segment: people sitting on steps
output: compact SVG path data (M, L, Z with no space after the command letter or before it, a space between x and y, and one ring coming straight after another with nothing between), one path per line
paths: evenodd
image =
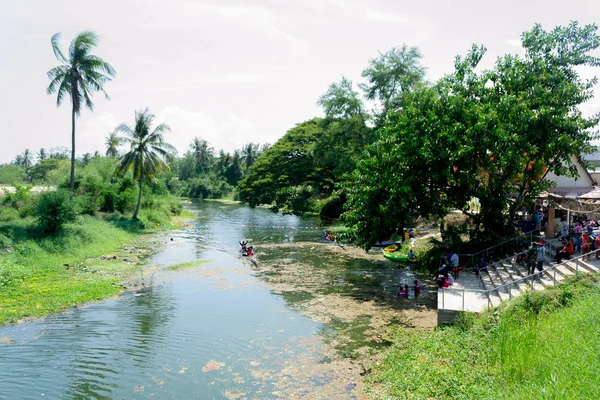
M562 261L563 259L567 259L571 256L572 256L574 252L574 248L573 243L570 239L569 237L565 237L561 240L563 245L558 248L555 255L555 261L558 263Z

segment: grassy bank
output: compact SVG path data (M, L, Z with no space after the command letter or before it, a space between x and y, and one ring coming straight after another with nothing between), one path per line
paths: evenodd
M556 288L524 295L498 310L475 317L468 313L454 325L430 331L394 329L387 338L395 343L381 361L375 364L369 383L370 394L379 399L438 399L442 398L465 399L566 399L600 398L600 277L596 276L572 279Z
M89 217L79 217L77 222L66 226L64 230L55 236L42 236L28 218L0 225L0 232L12 242L6 245L10 252L3 251L0 257L0 325L16 322L27 317L37 317L60 311L79 303L107 298L124 290L119 283L131 277L133 273L139 271L145 255L150 254L151 246L147 242L149 230L143 230L131 225L109 222Z

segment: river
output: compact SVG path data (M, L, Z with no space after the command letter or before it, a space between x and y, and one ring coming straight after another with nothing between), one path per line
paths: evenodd
M402 320L404 310L413 310L413 326L419 326L420 312L424 318L431 306L424 300L396 299L397 282L409 282L415 277L412 272L385 261L377 254L363 255L357 251L319 242L324 224L317 218L276 214L264 209L253 209L239 205L198 201L188 207L198 218L186 228L160 233L157 251L148 264L161 266L157 272L143 280L143 287L123 293L118 298L71 308L68 312L0 329L0 399L41 399L185 398L216 399L363 398L362 384L363 366L357 359L368 358L377 348L389 344L379 335L384 327ZM249 237L258 254L259 265L254 265L240 255L238 241ZM185 270L167 270L169 266L200 260L205 261Z

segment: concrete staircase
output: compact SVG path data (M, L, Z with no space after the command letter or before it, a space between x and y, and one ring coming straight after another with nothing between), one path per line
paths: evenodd
M557 239L545 244L545 254L544 271L540 274L528 275L527 265L515 263L516 255L489 264L486 271L480 271L480 277L488 297L488 304L496 306L509 299L520 295L530 290L542 290L547 287L553 286L557 283L562 281L569 276L573 276L576 272L585 273L600 272L600 261L595 260L596 254L591 255L592 261L582 260L580 254L575 254L570 260L566 260L557 265L554 261L554 257L557 247L561 244Z

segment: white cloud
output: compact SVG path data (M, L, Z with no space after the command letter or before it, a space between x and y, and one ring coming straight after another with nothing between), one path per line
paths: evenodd
M508 39L510 40L505 40L505 43L512 46L520 48L522 48L521 44L521 40L519 39Z
M394 24L405 25L409 22L405 17L392 13L384 13L376 11L371 9L367 9L366 14L366 18L372 21L379 22Z
M222 149L229 152L241 148L244 143L251 141L260 141L257 134L256 125L250 119L231 114L226 117L223 121L217 122L205 113L201 111L191 111L184 109L177 105L170 105L158 116L158 121L168 124L171 128L171 132L165 134L165 140L176 147L180 155L187 151L191 142L195 136L208 141L211 146L215 149L215 153Z
M109 113L103 113L102 115L89 118L86 123L82 126L81 131L77 133L76 151L77 155L88 153L92 154L96 151L104 152L106 138L111 131L112 133L119 124L115 116Z

